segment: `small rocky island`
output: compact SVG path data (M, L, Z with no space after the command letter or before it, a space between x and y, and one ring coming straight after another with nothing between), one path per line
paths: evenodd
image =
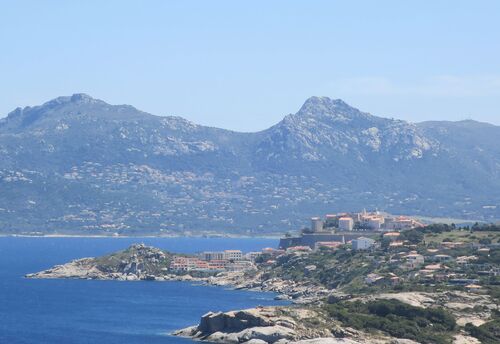
M334 249L324 248L313 250L302 247L285 250L269 250L255 257L252 264L229 264L223 269L187 269L188 264L206 267L193 256L175 254L141 244L132 245L128 249L101 257L80 259L25 276L29 278L70 278L130 281L165 281L180 280L234 288L277 292L280 298L290 300L292 304L287 306L259 307L251 309L222 312L215 310L202 316L198 325L179 330L172 334L208 342L260 344L315 343L459 344L500 343L500 320L498 267L499 263L498 232L480 234L490 239L489 244L476 245L472 243L450 245L449 237L460 235L464 242L470 235L466 233L439 231L427 228L419 231L402 232L398 239L404 244L395 246L393 238L374 238L374 243L369 249L357 250L347 244Z

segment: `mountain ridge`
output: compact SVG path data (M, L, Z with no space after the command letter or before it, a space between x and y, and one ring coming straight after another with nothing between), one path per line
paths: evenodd
M18 114L26 111L47 106L66 104L70 102L78 103L79 102L84 102L98 104L103 104L107 106L120 107L128 107L146 115L162 118L177 118L193 124L199 126L218 129L237 133L246 134L258 133L270 129L268 128L251 132L241 131L225 128L220 128L215 126L198 124L179 115L158 115L143 111L140 110L129 104L111 104L98 98L95 98L85 93L75 93L69 96L60 96L47 101L40 105L20 107L16 108L3 117L0 117L0 122ZM450 120L430 120L419 122L413 122L400 119L390 119L386 117L379 116L363 111L351 106L341 99L335 99L324 96L310 96L304 103L296 114L304 113L312 104L316 104L321 101L331 102L341 107L354 109L360 113L367 116L385 120L393 120L418 125L426 123L461 123L482 124L495 127L500 127L497 125L492 123L474 120L475 119L466 119L454 121ZM288 114L284 118L294 114Z
M41 227L43 231L153 231L180 232L218 229L251 233L293 229L305 224L305 219L313 214L374 207L392 212L470 218L499 219L500 197L493 191L500 186L500 150L495 143L500 137L500 127L473 123L439 121L414 123L375 116L350 106L342 100L310 96L296 114L291 114L270 128L250 134L196 124L177 116L158 116L143 112L129 105L112 105L84 94L56 98L41 105L16 109L0 122L0 223L0 231L23 231Z

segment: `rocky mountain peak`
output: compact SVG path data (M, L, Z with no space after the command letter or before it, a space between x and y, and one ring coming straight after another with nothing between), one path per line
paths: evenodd
M92 103L103 102L103 101L96 99L95 99L88 95L84 93L76 93L71 96L70 101L74 103Z
M314 96L307 99L296 115L308 117L310 116L315 117L327 116L325 117L337 117L352 118L362 116L368 116L368 114L363 113L357 109L349 105L341 99L332 99L328 97L320 97Z
M312 96L307 99L304 103L299 112L304 112L312 110L316 111L322 109L329 110L336 107L341 106L348 106L343 100L339 99L333 99L328 97L322 96Z
M61 96L47 102L40 107L50 108L62 105L69 105L71 104L76 105L93 104L97 104L108 105L107 103L101 100L94 98L87 94L83 93L76 93L70 96Z
M17 108L8 114L6 118L0 121L0 128L16 130L28 128L35 126L53 127L55 122L70 120L81 121L78 117L83 116L99 121L103 120L134 121L148 119L154 116L141 111L129 105L112 105L102 100L94 98L87 94L83 93L76 93L70 96L61 96L36 106L29 106L22 108Z

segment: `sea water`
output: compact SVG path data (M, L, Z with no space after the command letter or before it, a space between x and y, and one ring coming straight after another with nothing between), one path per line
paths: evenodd
M192 253L208 250L239 249L243 251L257 251L264 247L275 247L278 242L272 239L183 238L58 238L0 237L0 343L159 343L189 343L190 340L168 335L174 330L197 324L201 315L209 311L224 311L254 307L260 305L273 305L283 303L274 299L275 294L269 293L231 290L218 287L203 286L185 282L113 281L83 280L56 280L26 279L23 275L46 269L56 264L62 264L76 258L97 256L124 249L133 243L142 243L175 252Z

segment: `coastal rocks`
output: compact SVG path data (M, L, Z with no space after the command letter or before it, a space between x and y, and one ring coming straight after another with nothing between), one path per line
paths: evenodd
M134 244L124 251L120 251L106 256L95 258L85 258L74 260L63 265L57 265L51 268L37 273L27 274L26 278L64 278L87 279L114 280L132 281L143 280L165 280L167 269L170 259L170 255L156 248L147 246L143 244Z
M297 335L294 331L288 328L277 325L273 326L263 327L258 327L250 328L240 332L238 337L239 341L247 342L248 341L257 339L266 343L274 343L280 340L289 340L293 339Z
M247 344L266 344L267 342L263 340L259 339L252 339L244 343Z
M289 329L278 326L271 326L267 327L256 327L243 330L239 332L232 333L218 332L211 334L204 338L199 338L205 341L219 343L250 343L262 344L282 342L283 343L288 343L295 335L295 333Z
M201 318L199 325L176 331L174 335L210 342L236 344L262 344L266 343L279 344L297 343L312 344L335 344L339 343L351 344L366 343L389 344L388 337L383 337L383 341L376 342L372 341L373 337L351 328L343 328L337 323L325 318L323 313L314 308L304 307L258 307L256 308L239 311L208 313Z
M67 278L90 279L106 279L106 274L101 271L95 267L92 263L93 258L84 258L75 260L63 265L57 265L47 270L40 272L26 275L27 278L40 278L44 279L51 278Z
M186 337L207 342L234 344L367 344L419 344L411 340L388 337L381 334L367 333L347 327L341 327L341 324L326 318L317 309L300 307L259 307L240 311L222 312L210 312L202 316L199 325L190 327L174 332L173 335Z
M292 343L297 344L361 344L361 342L345 338L334 338L329 337L325 338L320 338L301 340Z
M267 278L261 271L231 271L221 272L214 276L198 276L194 277L187 274L171 274L168 269L172 258L171 254L143 244L133 244L128 249L105 256L94 258L86 258L75 260L63 265L58 265L44 271L26 275L27 278L65 278L133 281L143 280L150 281L176 281L199 282L209 285L229 287L240 289L275 292L283 299L289 300L297 304L307 304L316 302L328 296L332 292L322 287L306 282L298 282L276 278Z
M269 315L256 309L255 309L223 313L222 312L214 313L210 312L202 316L198 329L203 333L210 333L222 331L223 332L235 332L252 327L260 327L271 326L275 324L270 319Z
M288 342L295 338L297 335L294 329L297 325L292 319L277 316L276 308L257 308L223 313L221 312L214 313L210 312L202 316L198 326L185 329L175 332L174 335L183 336L199 339L211 342L228 343L247 343L251 344L274 343L285 340Z

